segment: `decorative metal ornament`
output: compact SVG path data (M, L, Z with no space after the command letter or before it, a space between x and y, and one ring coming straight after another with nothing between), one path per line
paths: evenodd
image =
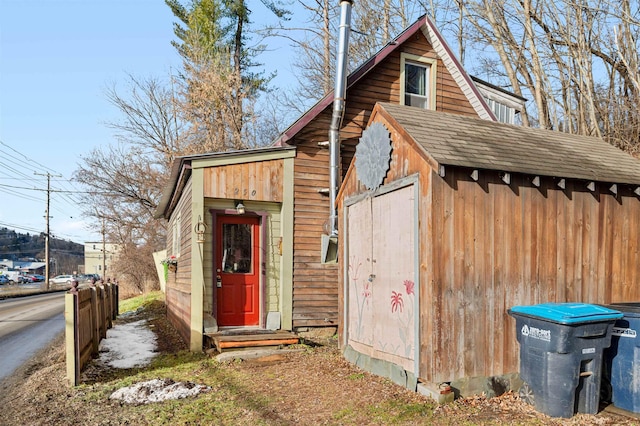
M194 227L194 231L196 235L196 241L199 243L204 243L205 239L205 234L207 227L207 226L202 220L200 214L198 217L198 221Z
M356 148L356 154L355 163L358 179L370 190L375 190L381 185L390 167L391 154L392 148L389 130L381 123L375 122L364 130Z

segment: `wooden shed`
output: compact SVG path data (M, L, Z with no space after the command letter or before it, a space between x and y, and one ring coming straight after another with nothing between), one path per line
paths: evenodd
M337 328L339 320L338 264L323 261L322 240L330 214L329 191L330 160L327 145L334 94L329 93L281 134L270 148L182 157L176 160L171 178L155 215L168 219L170 232L167 241L167 254L178 258L178 272L168 275L167 302L169 316L193 350L201 350L206 325L267 328L301 331L321 327ZM469 77L429 19L425 15L410 26L351 74L347 79L346 107L341 128L340 176L344 176L355 152L355 146L377 101L401 104L419 102L424 108L493 120L495 116L485 99L510 112L504 116L513 117L524 100ZM258 231L261 235L267 225L258 272L266 284L259 287L259 323L251 325L241 319L219 322L218 268L224 273L223 250L216 241L221 237L218 218L247 216L259 217ZM407 93L407 70L412 67L423 77L422 95ZM207 227L204 242L197 244L193 228L199 223ZM245 207L245 214L237 214L238 202Z
M640 161L597 138L515 126L388 103L378 103L374 109L338 195L340 226L340 251L341 341L347 358L366 369L388 377L410 388L434 388L442 382L450 383L464 395L495 387L515 387L519 366L515 322L506 312L510 306L554 302L608 303L640 300Z

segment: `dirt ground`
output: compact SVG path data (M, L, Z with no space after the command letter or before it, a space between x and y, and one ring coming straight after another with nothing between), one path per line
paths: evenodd
M416 424L456 425L504 424L539 425L627 425L640 424L640 420L604 410L597 415L577 415L570 419L552 419L539 413L510 393L494 398L477 397L457 400L453 403L435 407L427 398L398 386L385 379L366 373L344 360L333 339L318 339L303 350L259 360L227 363L221 367L237 377L246 378L251 395L262 395L267 402L266 408L248 404L238 414L237 422L220 421L215 424L255 424L252 420L258 418L261 424L293 424L306 425L329 424ZM0 425L119 424L175 424L168 420L149 421L149 411L131 409L127 406L109 400L105 390L113 380L113 372L92 364L85 372L82 386L74 388L67 385L63 344L63 336L59 336L50 348L41 352L12 376L0 384ZM159 353L178 354L186 347L164 317L164 305L158 303L138 314L134 319L147 318L151 328L158 335ZM394 416L388 413L380 417L375 415L375 408L402 407L424 407L427 414ZM362 412L351 413L345 417L336 416L347 400L352 407L362 407ZM223 384L205 383L220 390ZM201 424L198 422L185 422L181 424Z

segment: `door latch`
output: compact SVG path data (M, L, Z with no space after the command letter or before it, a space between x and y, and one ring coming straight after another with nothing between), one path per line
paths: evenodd
M221 288L222 286L222 279L220 275L217 275L217 279L216 284L217 288Z

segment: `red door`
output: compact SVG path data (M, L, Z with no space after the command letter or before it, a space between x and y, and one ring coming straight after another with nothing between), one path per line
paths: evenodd
M217 223L217 229L216 268L218 277L217 284L217 321L219 326L250 326L259 325L259 303L260 299L259 284L259 219L255 217L219 216Z

